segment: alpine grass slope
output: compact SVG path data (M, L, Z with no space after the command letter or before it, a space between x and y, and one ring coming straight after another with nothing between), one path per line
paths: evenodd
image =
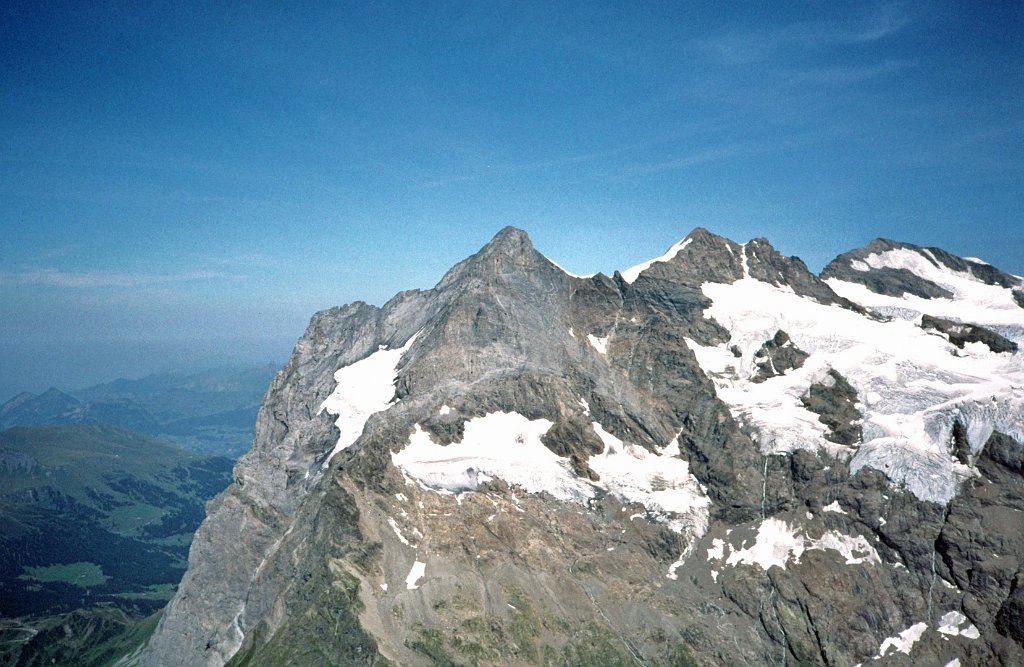
M764 238L741 245L698 228L658 259L612 276L572 277L535 250L524 232L508 227L474 256L457 265L431 290L402 292L381 308L358 303L317 313L262 402L253 449L236 464L234 484L213 503L192 547L188 572L141 659L147 665L910 665L1024 664L1024 314L1024 281L979 261L882 239L835 259L818 278L797 258L780 256Z

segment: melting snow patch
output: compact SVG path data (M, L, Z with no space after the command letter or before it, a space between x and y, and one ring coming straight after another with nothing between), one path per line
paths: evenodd
M591 345L601 354L607 356L607 345L609 338L608 336L602 337L598 337L588 333L587 338Z
M462 441L443 446L433 442L428 434L417 424L406 448L391 455L395 465L430 489L457 492L476 489L484 479L499 478L510 484L517 484L533 494L546 491L558 499L583 502L594 495L590 484L580 479L571 472L568 459L556 455L540 441L553 423L546 419L530 420L516 413L495 412L468 420L465 424Z
M406 585L408 590L412 590L417 589L419 580L425 575L425 562L415 561L406 579Z
M555 455L540 440L553 423L544 419L530 420L516 413L493 413L466 421L462 441L445 446L437 445L418 424L406 448L391 455L395 466L430 489L452 492L475 490L485 479L498 478L532 493L548 492L557 499L585 504L603 491L615 495L625 502L642 503L651 515L679 533L687 531L698 538L706 530L710 500L689 471L687 462L668 454L657 455L641 447L623 442L594 422L592 427L605 444L604 452L590 457L588 463L601 477L600 483L592 483L573 474L568 458Z
M842 508L837 499L833 501L833 502L823 508L825 512L830 512L844 514L848 513L844 510Z
M785 569L789 562L799 563L804 551L834 551L842 556L846 565L857 565L867 563L881 564L881 558L864 536L853 537L834 531L828 531L818 538L812 538L801 535L798 529L779 519L769 518L761 522L753 545L737 549L719 539L713 540L713 547L708 549L708 560L725 560L727 565L756 565L767 571L772 565Z
M419 333L410 338L403 347L393 350L382 348L370 356L337 370L334 375L336 390L321 404L318 414L326 410L329 414L337 416L335 424L339 431L339 437L331 454L324 462L325 468L333 456L353 444L359 437L367 419L373 414L386 409L394 396L398 365L402 357L410 348Z
M684 552L677 561L673 562L670 566L667 574L666 575L667 578L673 580L677 580L678 576L676 573L677 569L683 565L687 554Z
M896 651L909 655L913 646L920 638L927 628L927 624L922 622L913 625L903 631L896 637L890 637L885 639L880 646L879 650L878 657L884 657L890 648L895 648Z
M624 442L605 430L598 422L592 422L592 428L605 445L604 452L589 457L588 464L600 477L600 485L624 501L639 503L676 532L682 533L687 527L692 535L699 536L706 531L710 501L688 469L688 463L667 453L658 456L639 446ZM665 452L672 452L668 446Z
M401 542L406 546L410 546L409 542L404 536L400 530L394 518L388 517L388 523Z
M738 564L758 565L764 570L768 570L771 566L776 565L784 569L791 558L798 561L805 548L803 538L797 535L797 531L783 521L773 518L768 518L763 521L759 529L755 543L751 547L733 551L726 560L726 564L734 566Z
M962 636L972 639L979 639L980 633L976 626L967 622L968 620L966 616L960 612L956 611L950 611L943 615L940 620L940 626L936 629L942 634L954 636Z

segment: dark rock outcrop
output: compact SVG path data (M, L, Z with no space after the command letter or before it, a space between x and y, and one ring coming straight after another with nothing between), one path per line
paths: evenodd
M1019 349L1016 343L989 329L981 326L932 316L925 314L922 318L921 326L925 329L938 332L946 337L952 344L962 350L967 343L981 343L985 345L993 352L1015 352Z
M766 341L753 357L757 370L752 379L755 382L761 382L789 371L801 367L809 355L794 344L786 332L778 330L772 338Z
M834 369L829 369L827 377L821 381L811 384L807 391L800 399L805 408L818 415L821 422L828 426L829 432L826 436L829 440L845 446L854 446L862 440L861 414L857 407L857 393L844 376Z

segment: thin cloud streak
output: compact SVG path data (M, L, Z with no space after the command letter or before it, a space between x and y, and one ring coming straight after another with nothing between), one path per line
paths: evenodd
M912 23L909 17L899 15L892 6L886 6L878 17L871 21L869 26L860 30L843 29L821 22L805 22L795 23L773 30L754 30L728 33L696 42L696 49L727 65L750 65L767 61L787 46L803 49L830 49L847 45L866 44L878 41L902 31Z
M39 269L27 271L0 273L0 286L41 286L74 289L89 289L111 287L130 288L218 279L239 279L242 277L219 272L198 271L174 274L151 274L108 272L101 271L69 272L53 269Z

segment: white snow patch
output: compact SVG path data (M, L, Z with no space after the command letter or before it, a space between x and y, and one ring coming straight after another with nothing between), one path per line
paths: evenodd
M402 533L396 522L394 518L388 516L388 523L401 542L405 545L410 546L409 542Z
M946 663L944 667L961 667L961 664L959 659L958 658L954 658L954 659L947 663Z
M759 529L754 545L745 549L735 550L727 557L726 564L734 566L738 564L757 565L766 570L775 565L785 569L788 561L792 559L798 561L805 548L803 538L798 535L797 530L789 526L786 522L773 518L768 518L763 521Z
M823 511L844 514L848 513L844 510L842 508L837 499L831 503L823 507Z
M418 582L425 574L426 563L419 561L415 561L411 568L409 573L406 578L406 582L407 590L413 590L419 587Z
M926 623L921 622L913 625L903 631L896 637L890 637L885 639L880 646L878 656L883 658L891 647L897 651L909 655L913 646L920 638L928 627Z
M842 308L819 304L792 291L747 277L731 284L705 283L701 289L714 303L704 312L731 331L730 341L709 348L688 340L697 360L736 419L752 430L763 453L781 453L806 448L849 458L851 474L865 466L881 470L896 484L904 484L920 499L943 503L954 496L960 481L973 472L950 457L948 446L954 420L964 423L973 453L979 451L993 430L999 430L1024 443L1024 433L1024 353L960 353L943 337L927 333L917 325L921 311L983 324L1000 324L1002 334L1011 337L1016 330L1024 343L1024 310L1012 302L1009 290L957 277L961 298L948 301L949 313L938 307L938 299L929 300L909 318L880 321ZM811 384L824 381L830 368L842 373L858 392L864 443L857 451L826 440L826 427L800 400ZM786 331L795 345L811 355L801 367L759 383L752 382L755 352L780 329ZM870 307L878 303L875 295L860 286L829 281L840 294ZM734 345L742 352L738 359L730 351Z
M686 531L698 537L706 530L710 500L689 471L687 462L673 456L654 454L638 446L623 442L594 422L592 427L605 444L604 452L590 457L588 463L601 477L600 483L592 483L575 475L567 458L557 456L540 441L552 424L548 419L530 420L516 413L495 412L465 422L463 441L445 446L435 444L418 424L407 446L391 457L396 466L428 488L456 493L476 489L484 479L499 478L532 493L548 492L557 499L585 505L601 490L616 496L626 503L635 502L643 504L651 516L678 532Z
M608 336L600 337L595 336L592 334L588 334L587 338L593 348L603 355L607 356L607 345L609 338Z
M380 586L381 590L385 592L388 590L388 584L386 583L381 583Z
M827 531L818 538L813 538L802 535L799 529L780 519L772 517L762 521L753 545L737 548L718 539L712 541L713 547L708 549L708 561L725 559L725 565L735 566L739 564L756 565L767 571L772 565L786 569L788 562L798 563L805 551L836 551L848 566L868 563L881 564L881 557L864 536L850 536L834 531Z
M450 414L452 410L451 407L444 403L440 408L438 414L444 416Z
M687 238L670 247L664 254L660 256L637 265L620 272L620 274L627 283L632 283L638 278L640 274L651 266L656 263L669 261L689 245L692 239Z
M877 552L863 536L852 537L835 531L829 531L816 540L807 540L807 550L832 550L843 556L847 565L854 565L869 562L881 565L881 558Z
M671 455L671 447L667 447L661 455L654 454L637 445L626 443L607 431L596 421L591 425L605 446L603 452L589 457L588 464L600 477L599 485L626 502L638 502L677 533L687 532L698 537L706 531L710 501L695 478L689 472L688 462Z
M394 396L398 365L402 357L410 348L418 335L418 331L401 348L390 350L383 347L369 356L337 370L334 375L336 388L320 407L317 414L326 410L329 414L337 416L335 424L339 431L339 437L333 450L324 463L325 468L332 457L352 444L360 437L366 421L372 414L387 409Z
M462 441L443 446L433 442L428 434L417 424L406 448L391 455L395 465L430 489L457 492L476 489L483 478L500 478L510 484L518 484L531 494L546 491L558 499L584 502L593 496L592 486L572 473L568 459L556 455L543 445L541 438L553 424L547 419L530 420L516 413L495 412L468 420L465 424Z
M713 581L717 583L717 580L720 573L716 570L711 570L710 572L713 579Z
M978 639L980 636L980 632L974 624L968 623L968 618L960 612L954 610L943 615L940 620L940 626L936 629L942 634L954 636L962 636L972 639Z
M679 558L669 566L669 569L665 577L672 580L677 580L678 576L676 573L677 569L683 565L688 554L684 552Z

